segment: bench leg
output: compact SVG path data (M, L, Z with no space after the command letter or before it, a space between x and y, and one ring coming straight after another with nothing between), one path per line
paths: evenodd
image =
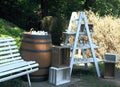
M31 83L29 74L27 74L28 82L29 83L29 87L31 87Z

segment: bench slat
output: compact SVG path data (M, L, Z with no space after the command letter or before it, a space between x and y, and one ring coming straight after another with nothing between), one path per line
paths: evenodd
M1 43L0 46L3 46L14 45L17 43L15 42L11 42L7 43L9 42L3 42L5 43Z
M20 57L15 57L17 58L12 58L0 60L0 65L4 63L15 61L20 60L22 58Z
M13 53L18 52L18 50L16 49L12 50L8 50L1 52L0 51L0 56L3 55Z
M17 54L8 55L10 54L6 55L0 56L0 59L4 59L13 58L21 55L19 54L21 53L15 53Z
M0 83L1 82L15 78L25 75L29 73L30 73L34 72L38 70L38 68L34 68L36 69L28 70L30 71L20 72L20 73L9 76L5 77L0 79Z
M26 61L22 61L22 62L12 64L8 66L0 67L0 74L1 72L5 72L11 70L12 70L23 67L27 65L29 65L33 63L35 63L35 61L31 61L27 62Z
M12 49L17 49L17 46L13 45L14 46L10 46L0 47L0 51Z
M27 65L23 67L13 69L3 73L2 71L0 74L0 76L2 76L14 73L18 72L29 69L33 68L38 66L38 64L33 63L29 66L30 65Z
M12 64L17 63L24 61L23 59L18 59L20 60L9 62L8 62L0 64L0 67L4 67L4 66Z
M14 41L14 39L10 37L6 37L8 38L0 38L0 42L10 41Z

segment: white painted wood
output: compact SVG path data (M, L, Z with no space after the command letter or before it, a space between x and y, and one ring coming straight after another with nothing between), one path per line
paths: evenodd
M112 53L105 53L104 56L104 62L115 63L116 63L120 60L118 58L118 54Z
M27 73L28 82L30 87L31 87L31 83L29 73Z
M71 72L72 74L73 63L74 65L74 60L76 52L77 45L78 41L79 34L81 27L82 17L82 13L79 14L81 15L78 22L78 24L76 34L73 48L72 53L71 61L70 62Z
M0 46L6 46L4 45L8 46L7 45L12 45L17 43L15 42L9 42L9 44L7 42L3 42L5 43L0 44Z
M7 72L5 71L0 72L0 76L8 75L13 73L18 72L25 70L26 72L26 69L33 67L34 67L38 66L38 64L34 64L29 66L28 65L24 66L20 68L21 67L14 68L9 70L9 68Z
M69 83L71 79L70 74L70 67L64 67L58 68L54 67L50 67L49 72L49 82L57 86L60 85L67 83Z
M0 82L6 81L11 79L19 77L27 74L30 73L34 72L38 70L36 67L35 69L29 70L27 72L27 70L23 72L11 75L7 76L3 78L0 78Z
M68 27L67 32L71 32L72 28L72 25L75 20L76 24L77 24L79 18L77 12L72 12L71 16Z
M22 59L18 59L20 60L10 62L2 63L1 62L0 67L7 65L8 65L21 62L21 61L25 61Z
M77 44L76 50L77 49L88 49L92 47L88 44ZM94 44L92 44L93 48L98 48L100 47ZM72 49L74 46L75 45L70 45L68 46Z
M0 67L0 74L2 72L9 71L10 69L10 71L15 69L25 67L26 66L30 66L30 64L34 64L36 62L28 61L30 62L22 61L21 62L12 64L8 66ZM27 67L29 68L31 67Z
M72 46L69 46L72 50L70 65L71 71L72 73L73 64L78 63L85 63L85 64L89 62L94 62L98 78L99 76L100 78L100 72L98 64L99 61L98 60L96 57L94 49L99 47L97 46L93 43L91 38L91 34L92 34L94 33L90 31L89 28L87 18L85 14L85 12L80 12L80 16L77 16L77 13L73 13L72 13L68 29L69 30L65 30L67 31L63 33L67 34L66 35L65 45L62 46L67 46L68 44L68 40L70 35L74 35L75 37L75 38L74 42ZM82 59L79 59L79 62L74 59L75 57L76 51L77 49L81 49L82 54L85 59L83 62ZM78 19L76 23L77 24L77 28L75 32L72 32L71 29L72 22L71 21L76 20L77 17ZM81 42L79 42L79 39L82 38L83 35L86 35L88 39L88 40L87 44L81 44ZM87 60L87 57L84 51L86 50L84 49L90 49L90 50L92 54L92 60L90 57L90 59L88 58ZM84 22L85 26L85 31L81 32L81 26ZM74 16L72 15L74 14Z
M89 29L88 24L88 22L84 11L82 14L84 19L86 31L87 31L87 34L89 42L91 49L90 47L92 54L93 58L96 69L96 71L99 78L100 76L100 72L98 64L98 60L97 62L96 57L94 50L92 43L93 43L91 38Z
M14 53L19 51L16 49L12 50L11 51L9 50L1 52L0 55L3 55L7 54L11 53L9 52Z
M27 75L28 79L29 85L31 87L31 84L29 74L30 73L37 71L38 69L39 64L34 61L24 61L21 57L16 45L16 43L13 38L0 38L0 82L1 82L15 78L19 77L23 75Z
M5 46L5 47L0 49L0 51L3 50L13 49L17 49L17 46L13 46L9 47Z
M0 64L1 62L0 66L2 64L4 63L5 64L8 62L16 61L20 59L21 59L21 57L18 57L14 58L10 58L6 59L8 58L4 59L6 58L0 60Z
M13 57L12 58L19 56L21 55L18 53L15 54L11 54L13 55L8 54L6 55L0 56L0 59L6 58L5 59Z
M75 21L77 25L78 21L78 16L77 12L72 12L71 17L69 23L68 28L66 32L67 33L73 34L72 35L76 34L75 33L71 33L69 32L71 32L72 28L73 21ZM67 45L69 37L69 34L67 34L66 37L64 45Z
M75 64L86 63L94 62L93 58L75 58L74 61ZM95 59L99 62L102 61L98 58Z
M0 38L0 42L2 42L14 40L12 37L9 37L5 38Z

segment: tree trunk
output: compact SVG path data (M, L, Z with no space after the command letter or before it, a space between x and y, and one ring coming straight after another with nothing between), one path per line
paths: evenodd
M42 15L42 18L48 15L48 5L47 0L40 0L41 2Z

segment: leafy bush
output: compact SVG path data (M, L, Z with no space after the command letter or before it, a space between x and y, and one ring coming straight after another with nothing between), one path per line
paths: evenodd
M119 35L120 29L120 18L114 17L110 15L107 15L103 17L97 16L99 15L92 13L94 12L88 11L90 12L86 12L86 13L89 23L92 23L94 26L94 30L95 34L93 34L93 42L94 42L101 47L98 49L96 49L97 53L97 56L101 58L103 58L103 54L107 52L110 53L115 53L120 54L120 44L119 46L120 40L120 33Z
M20 41L22 36L22 34L24 30L23 30L15 25L11 23L6 21L7 20L0 19L0 37L8 37L9 36L15 38L15 39L17 42L18 47L20 45Z
M52 41L54 45L60 45L60 44L62 41L62 33L65 29L65 25L66 25L65 21L66 20L60 17L58 17L46 16L45 19L44 17L42 21L41 19L42 27L41 25L42 29L43 30L48 31L52 36Z
M42 15L38 15L37 12L38 11L40 11L40 6L39 2L41 1L37 0L6 0L8 1L1 0L0 3L0 14L1 12L0 17L1 17L12 22L17 25L27 30L30 30L28 29L32 27L36 27L35 24L36 26L37 18L38 20L41 16Z
M17 79L13 79L11 80L10 80L0 83L0 87L24 87L21 80Z

